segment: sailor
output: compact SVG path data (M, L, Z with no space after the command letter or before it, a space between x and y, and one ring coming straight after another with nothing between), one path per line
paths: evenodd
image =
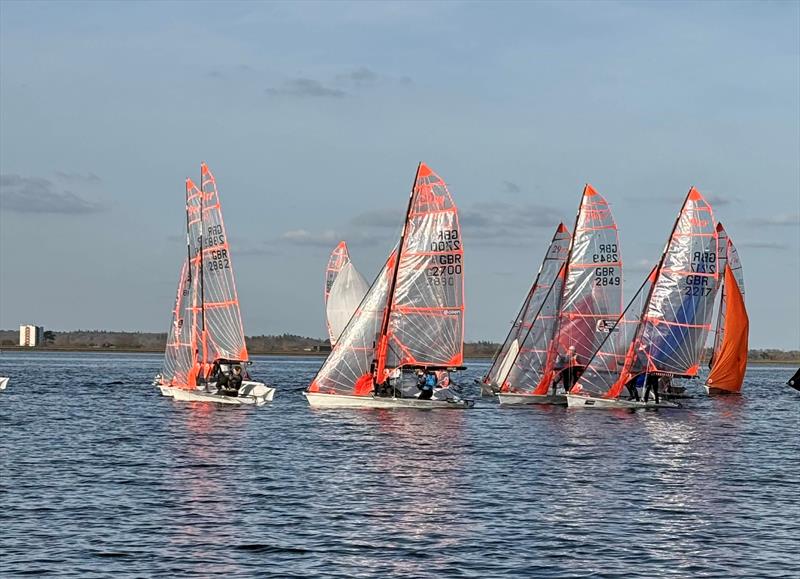
M215 379L216 383L216 386L219 391L223 391L229 389L229 372L222 371L218 361L215 364L215 369L212 373L212 379Z
M558 383L563 381L564 390L568 393L581 376L584 368L580 363L574 345L569 346L566 354L559 355L556 364L556 369L560 370L558 375L553 384L554 393Z
M220 374L220 380L217 382L218 392L223 395L230 396L238 396L238 392L242 384L242 368L239 364L233 366L230 374ZM226 376L223 383L222 376Z
M637 374L627 381L625 385L628 391L630 400L640 401L640 399L637 387L637 382L641 379L642 375L641 374Z
M652 374L648 374L646 378L645 383L644 402L647 404L651 390L654 394L656 404L660 403L659 394L659 376Z
M388 382L391 388L391 394L396 395L401 386L402 372L401 368L397 367L389 373Z
M434 390L437 384L437 381L435 373L429 371L420 375L417 386L420 390L418 397L421 400L429 400L432 398Z

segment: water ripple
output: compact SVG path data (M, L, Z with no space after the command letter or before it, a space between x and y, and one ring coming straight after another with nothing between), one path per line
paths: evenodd
M105 576L302 577L654 577L793 576L797 573L800 511L797 504L800 395L782 385L793 369L751 367L742 398L694 398L687 410L647 412L590 412L553 407L506 409L484 400L471 412L311 410L300 394L318 367L320 359L259 358L255 371L282 388L274 404L260 409L183 404L162 397L148 384L161 363L157 355L2 353L0 372L13 378L0 397L0 508L0 562L5 575ZM461 378L465 384L481 374L486 364L477 362Z

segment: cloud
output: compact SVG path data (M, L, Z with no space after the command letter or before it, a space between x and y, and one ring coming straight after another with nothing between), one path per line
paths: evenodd
M48 179L37 177L24 177L14 174L2 174L0 178L0 205L4 210L19 213L42 214L89 214L103 211L104 207L100 204L86 200L72 192L67 190L57 191L53 182Z
M502 192L507 193L515 194L521 192L521 187L512 181L504 180L502 183Z
M372 84L378 82L381 77L377 73L366 67L362 66L349 72L340 74L335 77L337 81L350 83L358 85Z
M246 64L238 64L240 65L218 67L210 69L206 72L206 77L213 79L228 79L234 76L253 75L258 72L252 67Z
M280 239L293 245L327 247L334 247L343 237L333 230L327 230L314 233L308 231L304 229L297 229L288 231L282 234Z
M730 204L739 202L739 199L735 197L730 197L713 194L708 194L704 196L708 203L712 205L712 207L718 207L730 205Z
M353 225L361 227L390 228L399 230L402 225L402 216L397 209L376 209L359 214L353 217L350 222Z
M765 217L756 217L746 220L745 223L755 226L764 226L768 227L777 226L795 226L800 225L800 214L783 213Z
M376 232L357 228L352 230L344 230L340 231L328 230L313 232L303 229L290 230L280 236L279 241L290 245L311 247L332 248L344 239L349 246L370 246L378 244L389 244L392 233L388 230Z
M551 207L534 204L516 204L496 201L492 202L481 202L462 208L460 212L460 221L466 239L493 240L498 241L502 240L506 243L514 244L540 234L542 230L554 229L561 221L561 216L559 211Z
M625 262L623 266L624 272L641 273L649 273L656 264L657 260L643 258L637 259L639 260Z
M738 247L753 249L769 249L782 251L787 249L790 247L786 244L777 242L759 241L750 241L752 242L745 241L745 242L737 244Z
M270 256L275 255L278 253L271 244L264 243L260 245L245 245L241 247L233 246L232 250L232 254L236 256L248 257L261 256Z
M61 180L67 182L83 184L98 184L102 182L102 178L91 172L85 174L59 171L55 171L55 175Z
M651 195L647 196L628 196L624 198L629 204L638 206L651 205L654 203L674 206L676 210L680 208L685 196L671 195ZM737 203L741 200L736 197L724 196L711 193L703 195L706 200L712 207L720 207L729 205L733 203Z
M310 98L341 98L348 95L345 91L323 85L320 81L308 78L296 78L286 81L281 87L275 88L269 88L265 91L267 95L275 97L281 97L285 96L289 97Z

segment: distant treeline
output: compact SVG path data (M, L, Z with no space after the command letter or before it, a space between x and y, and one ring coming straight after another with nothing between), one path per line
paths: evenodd
M164 352L167 333L101 331L97 330L79 330L64 332L45 331L45 343L41 348L57 350L124 350L150 352ZM327 352L330 348L329 341L291 334L250 336L246 338L249 351L254 354ZM787 351L775 349L750 349L748 358L753 361L791 362L800 360L800 351L796 350ZM492 357L499 347L499 344L487 341L465 342L465 357ZM11 347L18 346L19 334L18 330L0 330L0 347Z
M96 330L78 330L63 332L45 331L45 344L40 348L56 350L118 350L152 352L164 352L167 337L166 333L104 331ZM330 350L330 342L326 340L290 334L264 335L246 337L249 352L253 354L326 352ZM483 341L465 344L465 355L469 357L481 357L492 356L499 345ZM0 330L0 347L11 347L18 346L19 333L15 330Z

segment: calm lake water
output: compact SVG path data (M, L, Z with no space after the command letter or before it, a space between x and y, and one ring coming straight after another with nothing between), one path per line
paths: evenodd
M693 576L797 577L800 564L798 487L800 478L800 394L784 385L794 368L753 366L748 372L744 397L690 399L688 410L617 412L569 410L557 407L503 409L483 399L470 411L311 410L301 395L322 359L257 358L252 373L279 386L274 404L260 408L181 403L162 397L149 383L161 363L156 355L1 353L0 375L12 376L8 389L0 393L0 575L98 576L455 577L574 576L613 577ZM475 362L460 377L465 384L483 373L487 362Z

